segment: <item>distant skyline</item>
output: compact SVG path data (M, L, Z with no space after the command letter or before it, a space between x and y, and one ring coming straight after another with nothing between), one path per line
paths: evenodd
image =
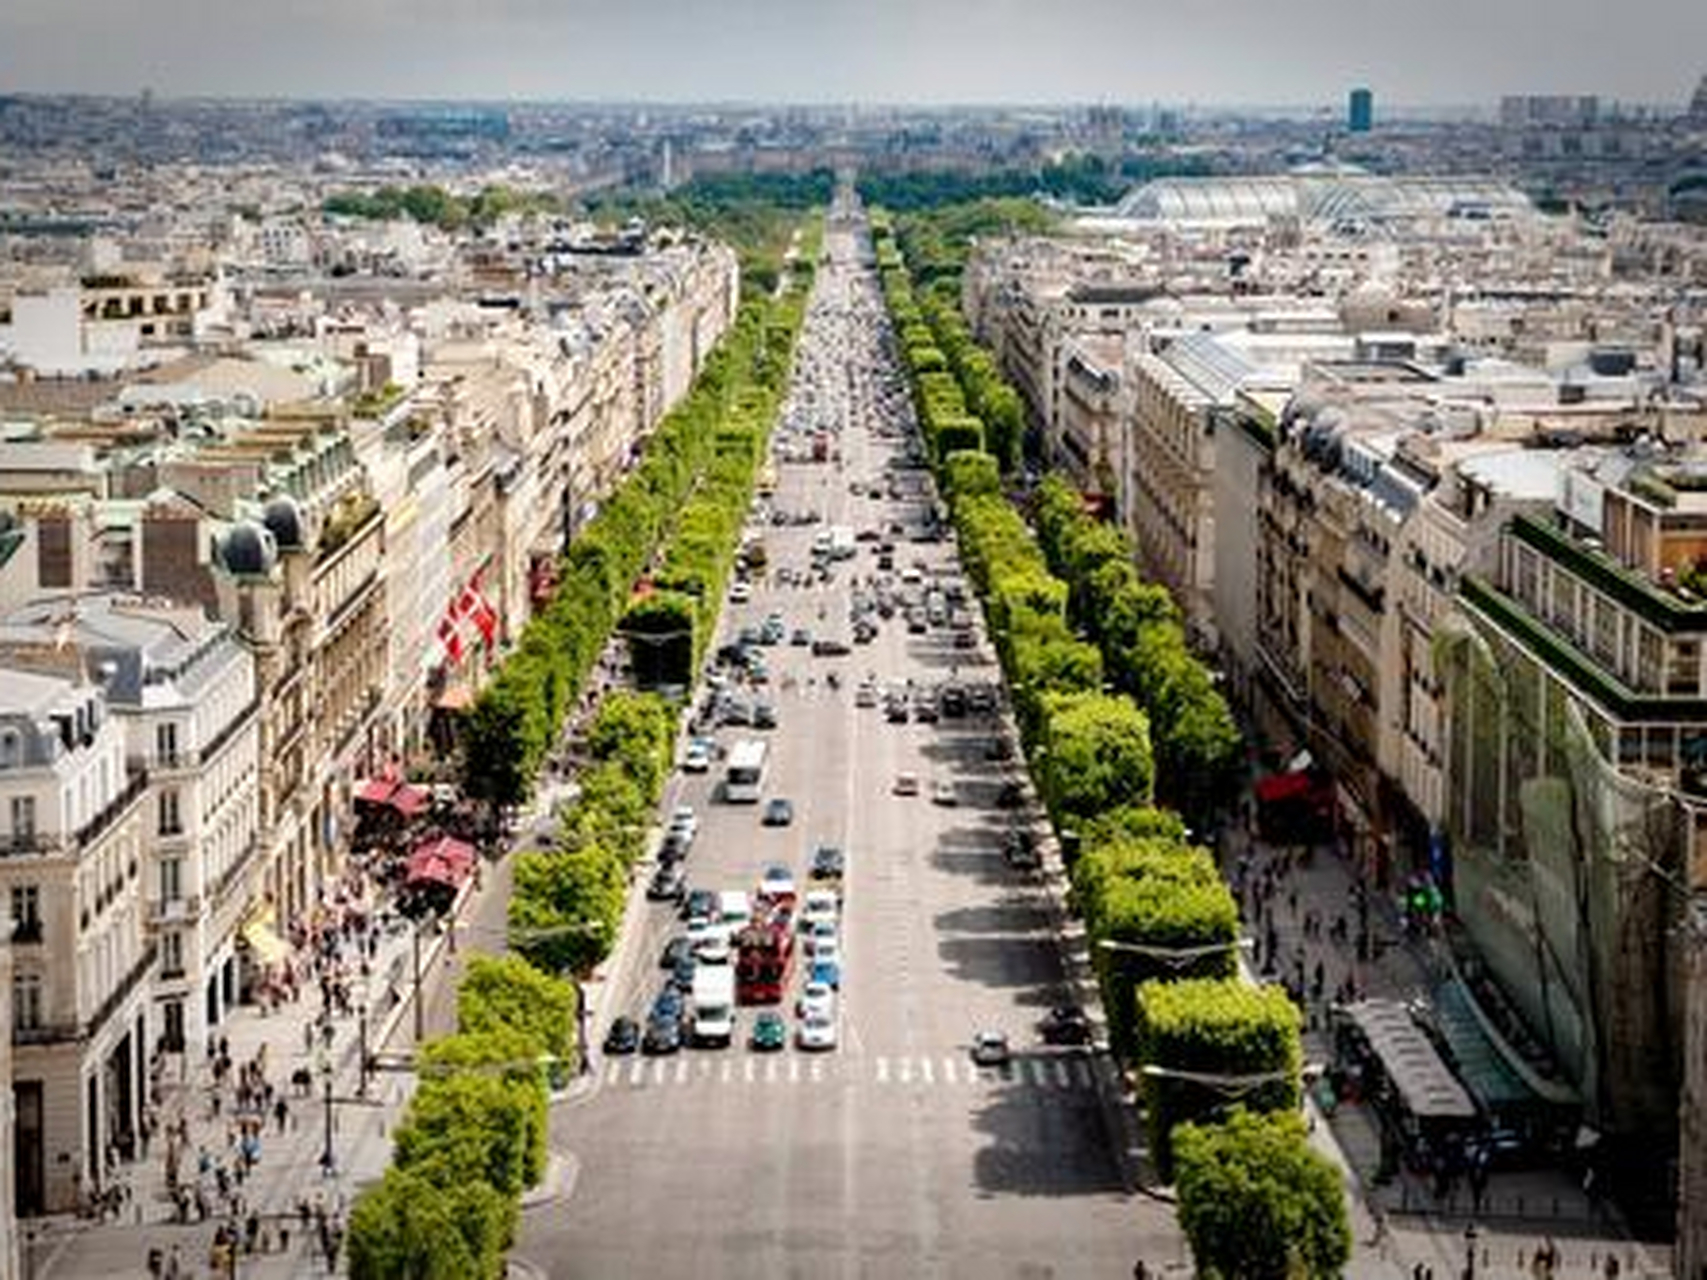
M1707 65L1707 5L1698 0L1545 0L1438 0L1425 4L1372 0L1172 0L756 0L272 0L146 0L0 0L0 91L279 97L539 99L903 104L1151 102L1209 105L1340 105L1354 84L1374 89L1377 121L1384 106L1490 105L1507 93L1580 93L1636 104L1685 103Z

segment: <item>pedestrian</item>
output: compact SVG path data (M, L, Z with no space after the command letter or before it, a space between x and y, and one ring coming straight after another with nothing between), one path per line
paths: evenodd
M285 1131L289 1113L288 1103L281 1095L274 1104L274 1115L278 1131L282 1135Z

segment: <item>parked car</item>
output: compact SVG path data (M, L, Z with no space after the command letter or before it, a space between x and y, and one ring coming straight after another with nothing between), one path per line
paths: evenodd
M760 701L753 706L752 727L756 729L775 729L778 724L778 713L775 705L767 701Z
M946 806L955 806L958 802L958 797L955 785L952 781L944 779L936 782L933 787L932 799L935 804Z
M709 771L713 758L713 749L708 740L696 738L690 741L684 753L681 767L684 772L693 773L704 773Z
M851 647L848 642L837 638L824 638L820 637L812 642L811 650L814 656L825 657L847 656L851 652Z
M763 825L773 827L787 826L791 824L794 816L792 802L785 798L777 797L767 802L763 810L762 821Z
M913 797L919 794L920 785L917 775L910 772L902 772L897 774L893 786L893 794L902 797Z
M798 1047L804 1051L823 1051L835 1048L837 1043L837 1029L834 1014L810 1014L800 1020L797 1035Z
M642 1052L648 1055L669 1055L678 1052L683 1044L680 1023L676 1020L654 1020L648 1023L641 1045Z

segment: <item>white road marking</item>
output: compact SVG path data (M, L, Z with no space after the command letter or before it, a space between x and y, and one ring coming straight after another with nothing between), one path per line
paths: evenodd
M641 1082L645 1066L644 1062L640 1060L636 1060L633 1064L630 1073L630 1084L638 1084Z
M689 1070L689 1063L685 1059L678 1061L675 1079L678 1084L685 1083Z
M923 1058L920 1063L920 1067L923 1083L928 1085L934 1083L931 1060L927 1058Z
M900 1082L904 1084L910 1083L911 1077L911 1063L909 1058L901 1058L899 1065L899 1074Z
M1090 1087L1094 1082L1094 1075L1090 1065L1085 1059L1076 1059L1073 1064L1076 1081L1080 1087Z
M654 1083L662 1084L665 1076L665 1064L661 1059L655 1061L653 1075Z
M702 1057L699 1061L699 1075L702 1080L709 1078L711 1071L711 1064L709 1060ZM725 1078L727 1078L728 1065L726 1061L725 1066Z
M607 1065L606 1076L606 1082L612 1084L617 1083L620 1079L622 1067L620 1063L612 1061Z
M774 1083L777 1078L777 1063L775 1058L767 1059L765 1077L767 1083Z
M1067 1063L1061 1059L1055 1059L1054 1070L1058 1086L1064 1088L1071 1087L1072 1082Z
M789 1064L789 1080L791 1084L797 1084L800 1080L800 1061L798 1057L791 1057Z
M876 1078L878 1083L887 1083L889 1074L888 1069L889 1064L887 1058L880 1056L875 1059L876 1067Z
M942 1062L942 1070L944 1079L946 1083L952 1084L956 1082L956 1075L953 1058L944 1058Z
M751 1058L747 1058L744 1063L744 1076L746 1083L751 1084L755 1081L755 1061Z
M1043 1064L1035 1059L1028 1059L1027 1064L1033 1085L1041 1087L1048 1083Z
M810 1074L813 1081L818 1082L823 1079L823 1061L819 1058L812 1058L810 1066Z
M725 1083L729 1082L732 1077L733 1065L730 1060L726 1059L721 1063L720 1080Z

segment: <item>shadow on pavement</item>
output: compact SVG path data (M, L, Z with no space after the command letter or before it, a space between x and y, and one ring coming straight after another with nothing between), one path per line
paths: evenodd
M1030 1057L1053 1058L1055 1054L1045 1051L1038 1054L1018 1053L1009 1067L1009 1083L992 1094L988 1103L973 1115L974 1130L988 1140L973 1156L973 1182L982 1196L1052 1196L1125 1195L1125 1184L1107 1135L1103 1111L1093 1090L1043 1090L1021 1082Z

